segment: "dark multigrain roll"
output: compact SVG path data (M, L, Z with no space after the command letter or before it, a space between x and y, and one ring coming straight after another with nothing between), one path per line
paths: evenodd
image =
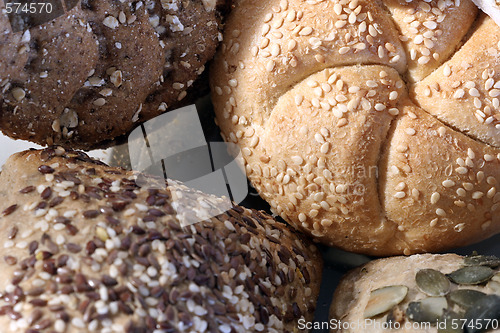
M4 1L0 0L0 130L13 138L29 140L41 144L57 144L85 149L101 145L127 133L140 122L151 119L168 109L177 107L191 96L188 92L196 79L205 70L205 64L213 55L221 37L221 12L227 8L226 0L155 0L141 1L89 0L77 1L75 8L66 8L65 14L38 26L28 26L14 31L14 21L7 18Z
M319 291L322 263L317 249L309 242L263 213L236 206L225 212L197 223L186 225L180 222L213 215L222 199L191 190L178 183L143 178L136 174L107 166L92 160L82 153L56 148L39 151L28 151L11 156L0 175L0 240L0 324L3 332L127 332L296 332L299 317L311 321Z

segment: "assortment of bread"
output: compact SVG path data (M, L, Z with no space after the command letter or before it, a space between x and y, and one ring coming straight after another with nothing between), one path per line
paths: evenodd
M222 44L211 69L211 89L218 122L225 140L240 144L245 159L247 176L277 214L318 241L350 251L380 256L446 250L488 238L500 231L500 193L497 186L500 181L500 66L498 62L500 29L491 19L479 13L471 0L408 1L404 0L272 1L240 0L227 20Z
M473 0L224 0L60 1L60 15L16 19L8 10L10 2L0 0L0 131L13 138L27 140L51 147L13 154L0 172L0 331L36 333L291 332L310 331L321 283L323 263L319 250L299 230L318 242L352 252L378 256L407 255L373 261L346 274L337 288L330 309L330 332L463 332L500 331L500 259L490 256L411 254L442 251L478 242L500 232L500 28L494 23L496 7L487 1L475 0L493 19L478 11ZM220 211L227 200L192 190L180 183L108 166L77 150L110 145L142 123L199 96L193 86L219 47L210 69L210 85L217 122L224 140L240 145L248 179L273 210L292 226L280 223L265 213L232 204L229 210ZM229 7L233 7L223 27L222 18ZM477 328L488 319L491 327Z

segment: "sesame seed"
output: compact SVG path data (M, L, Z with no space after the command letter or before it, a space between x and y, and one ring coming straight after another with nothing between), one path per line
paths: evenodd
M453 98L458 99L463 98L465 94L465 91L462 89L457 89L454 94L453 97Z
M314 137L317 142L320 143L324 143L325 141L324 137L319 133L316 133Z
M347 21L341 20L337 21L336 20L335 27L338 29L343 28L347 23Z
M321 225L324 227L330 227L333 223L333 221L328 219L322 219L321 221Z
M405 131L406 134L412 136L416 134L416 130L412 128L407 128Z
M482 230L487 230L490 226L492 222L493 221L489 220L487 221L481 225Z
M314 30L310 27L305 27L300 31L299 35L303 36L307 36L311 34L313 31Z
M342 13L342 9L343 11L342 5L338 3L337 2L334 6L334 11L337 15L341 15Z
M389 114L393 116L395 116L399 115L399 110L396 108L393 108L389 109Z
M182 83L178 82L175 82L172 84L172 88L175 90L180 90L184 88L186 86Z
M463 185L464 189L468 191L472 191L474 187L472 183L463 183Z
M490 175L487 179L487 183L490 185L496 185L497 183L497 182L496 178L495 178L491 176Z
M485 90L489 90L494 87L495 82L493 78L490 78L486 80L485 83L484 88L485 86Z
M326 154L327 154L330 148L330 144L329 142L325 142L321 147L320 149L321 153Z
M451 76L451 69L449 65L447 64L446 64L443 69L443 74L446 78L447 77Z
M394 195L395 198L397 199L401 199L405 197L406 197L406 193L401 191L402 192L396 192Z
M484 193L479 191L477 191L472 194L472 198L476 200L481 199L484 195Z
M268 72L272 72L275 68L275 64L276 65L274 60L270 60L266 65L266 69Z
M350 51L350 47L341 47L338 52L342 55L348 53Z
M489 96L492 97L499 97L500 95L500 89L493 89L489 91Z
M13 88L11 92L15 100L19 102L23 100L24 99L26 95L25 91L21 88L15 87L17 88Z
M433 30L437 28L437 23L434 21L426 21L422 24L429 29Z
M477 91L479 90L475 88L471 88L469 91L469 94L474 97L479 97L480 95L479 91ZM491 95L491 92L490 93Z
M431 59L427 56L423 56L418 59L418 63L421 65L427 64L430 60Z
M447 216L446 215L446 213L443 209L439 208L437 209L436 210L436 215L443 217Z
M115 17L111 16L107 16L103 21L103 25L104 25L109 28L114 29L118 27L119 26L119 22Z
M306 215L304 213L300 213L298 217L300 222L304 223L307 219Z
M253 148L257 146L259 142L259 137L255 136L254 136L250 142L250 147Z
M439 193L435 192L431 195L431 200L430 200L432 204L435 204L440 200L441 196Z

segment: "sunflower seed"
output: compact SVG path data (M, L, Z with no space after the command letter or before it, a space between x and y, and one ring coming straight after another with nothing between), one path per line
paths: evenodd
M431 269L424 269L417 272L416 277L415 276L417 286L421 291L429 296L444 296L448 294L450 290L450 281L445 275L438 271Z
M406 313L407 317L412 321L421 323L426 322L434 323L438 321L440 317L444 315L444 310L448 308L448 303L445 297L430 297L419 301L409 303Z
M443 315L439 320L438 331L436 332L441 333L463 333L463 330L461 325L456 325L456 323L460 323L463 318L458 314L452 311L446 311Z
M462 307L466 310L468 309L475 303L482 298L486 296L486 294L482 292L476 290L466 289L458 289L460 290L455 290L450 293L449 296L450 301Z
M364 318L370 318L388 311L403 301L406 296L408 292L408 287L400 285L394 286L389 286L377 289L371 292L370 298L366 307L364 311Z
M447 275L454 282L458 284L467 285L474 285L482 283L487 281L491 279L495 272L490 268L486 266L469 266L457 270Z
M476 255L474 256L470 256L465 258L464 261L465 266L483 266L496 267L500 266L500 258L493 256Z
M467 333L474 333L487 331L486 330L484 325L479 326L474 324L479 322L484 323L495 320L500 318L500 297L495 295L489 295L482 298L475 303L474 306L469 308L465 313L465 317L467 321L465 325Z

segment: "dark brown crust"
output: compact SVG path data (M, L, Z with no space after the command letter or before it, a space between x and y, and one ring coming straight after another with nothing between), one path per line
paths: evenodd
M213 10L206 9L203 0L173 0L169 8L163 7L159 0L150 1L154 6L139 2L99 1L87 0L54 20L31 29L29 39L22 40L23 32L11 33L6 15L0 16L0 31L9 31L0 37L0 56L4 59L0 65L0 128L5 134L17 139L25 139L41 144L60 144L68 147L88 149L101 145L129 132L141 122L148 120L184 102L188 89L203 71L205 63L212 58L220 38L222 0L217 0L218 6ZM21 88L26 96L19 100L15 98L14 88ZM121 74L121 84L114 79L119 75L118 70Z

